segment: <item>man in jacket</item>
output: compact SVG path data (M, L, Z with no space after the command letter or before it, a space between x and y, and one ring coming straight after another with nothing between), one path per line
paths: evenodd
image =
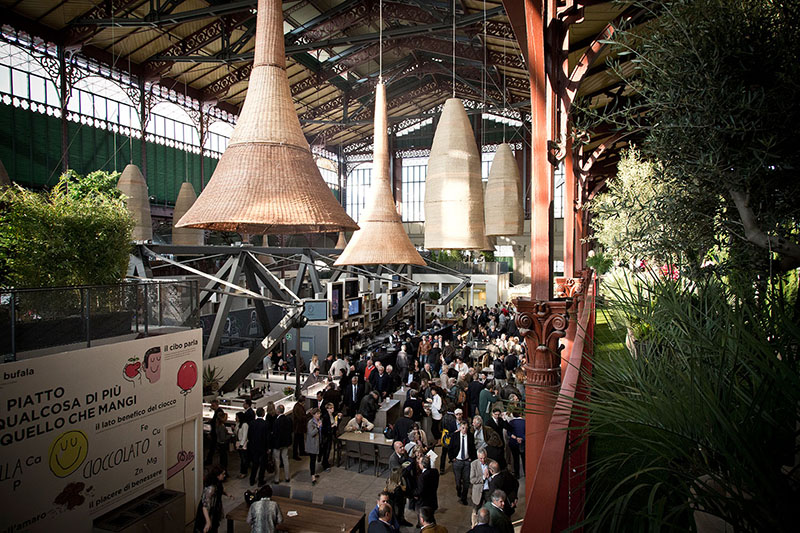
M411 417L413 421L419 423L422 419L424 415L424 407L422 401L418 397L418 392L413 389L409 389L409 397L404 404L404 410L408 408L412 408L412 413Z
M473 461L470 466L470 482L472 486L472 503L477 507L482 506L485 501L485 495L488 490L488 480L491 474L487 461L487 455L485 449L477 450L477 459Z
M384 490L379 493L375 508L368 515L369 532L375 531L396 533L400 533L400 525L396 517L392 516L392 509L390 499L390 494ZM382 523L373 528L373 522L382 522ZM385 506L388 506L388 515L385 511Z
M365 395L360 404L359 403L358 414L362 414L369 421L374 423L375 418L379 407L379 393L373 389L369 394Z
M267 433L267 424L265 418L265 410L260 406L256 412L256 419L249 425L248 438L248 449L250 453L250 460L252 466L250 474L250 486L255 485L257 471L259 486L265 485L265 476L267 464L267 456L269 441L269 437Z
M471 464L477 457L473 435L469 430L469 424L462 420L459 425L459 430L451 436L450 445L448 449L448 453L453 467L457 494L460 502L464 505L469 505L467 498L468 491L471 487L470 480L470 468Z
M279 404L276 409L278 415L273 425L272 438L273 449L272 450L275 469L274 483L279 484L279 477L281 461L283 462L285 477L285 481L289 483L290 477L290 467L288 451L292 443L292 433L293 427L292 422L289 417L285 415L285 405Z
M431 516L438 508L438 496L439 474L436 469L431 467L431 458L427 455L421 458L421 465L422 471L419 475L417 486L414 494L416 502L416 509L427 507L431 509Z
M434 510L428 507L422 507L419 511L420 533L446 533L449 531L443 526L436 524L434 516Z
M505 493L501 490L496 490L491 493L490 500L483 506L489 513L489 524L493 527L500 533L513 533L514 530L510 520L503 510L504 504L506 497Z
M364 384L360 383L357 375L353 375L350 383L347 387L344 392L343 398L347 413L350 416L354 416L358 410L365 393L365 388Z
M480 391L478 405L478 413L485 423L488 418L490 418L490 406L497 401L497 399L494 382L490 380L486 384L484 389Z
M492 474L489 479L489 488L490 494L498 490L504 492L505 498L503 508L504 513L509 517L513 515L516 508L519 483L513 474L505 469L501 469L496 461L489 461L489 469Z
M503 459L499 461L501 469L507 467L507 462L505 459L504 446L505 448L505 440L503 436L503 429L510 433L514 430L507 421L500 416L502 412L500 408L496 407L492 409L492 416L485 420L485 426L490 428L496 432L500 438L501 444L501 451L500 455Z
M393 427L393 439L396 441L400 441L405 445L408 441L408 434L413 429L414 421L412 418L413 414L413 409L410 407L405 407L403 411L403 416L396 421Z
M484 384L478 379L478 375L476 375L474 380L470 381L467 390L467 401L468 405L467 414L470 419L478 413L480 392L484 389Z
M482 508L477 511L476 516L476 523L474 527L466 533L499 533L496 529L490 525L490 514L488 510L484 508Z

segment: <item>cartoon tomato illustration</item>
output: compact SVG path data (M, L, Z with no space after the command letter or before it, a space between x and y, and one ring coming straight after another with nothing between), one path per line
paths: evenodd
M137 377L141 380L140 372L142 371L142 363L135 357L131 357L133 358L129 358L127 362L123 368L123 377L130 382L134 382Z
M198 375L197 364L193 361L185 361L180 367L177 374L177 383L178 385L184 393L189 393L197 381Z

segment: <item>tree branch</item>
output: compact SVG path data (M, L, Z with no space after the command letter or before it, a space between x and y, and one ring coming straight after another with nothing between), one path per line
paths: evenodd
M749 204L749 194L738 190L728 189L736 206L744 228L746 240L759 247L784 256L779 265L784 271L800 266L800 246L781 237L768 235L759 227L754 214Z

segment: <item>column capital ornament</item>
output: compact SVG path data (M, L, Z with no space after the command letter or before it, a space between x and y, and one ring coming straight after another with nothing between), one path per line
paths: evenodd
M518 298L513 301L517 311L515 322L526 343L528 358L524 367L526 374L526 385L535 387L556 388L560 386L561 378L560 371L562 347L559 342L561 338L565 337L569 320L567 311L571 302L567 300L559 301L548 301L534 300L530 298Z

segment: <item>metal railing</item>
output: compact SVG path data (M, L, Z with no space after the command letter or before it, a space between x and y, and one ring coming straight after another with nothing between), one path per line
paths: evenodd
M503 274L509 272L509 265L505 262L484 262L472 263L456 261L437 261L438 264L463 274L479 274L494 275ZM413 271L416 273L428 273L423 269L419 269L415 267Z
M569 358L565 363L561 388L548 429L538 466L533 479L532 490L526 492L526 511L522 530L524 533L562 531L582 522L584 514L586 490L586 473L588 454L588 440L585 433L586 405L589 395L586 380L592 370L591 358L594 340L596 277L586 289L586 296L578 311L578 322L571 339L568 333L567 343L571 342ZM576 424L576 417L582 421Z
M196 281L137 281L125 281L117 285L22 289L0 289L0 354L3 362L16 360L18 354L58 346L80 344L90 347L95 340L131 334L149 335L152 329L179 326L195 326L197 321L198 285Z

